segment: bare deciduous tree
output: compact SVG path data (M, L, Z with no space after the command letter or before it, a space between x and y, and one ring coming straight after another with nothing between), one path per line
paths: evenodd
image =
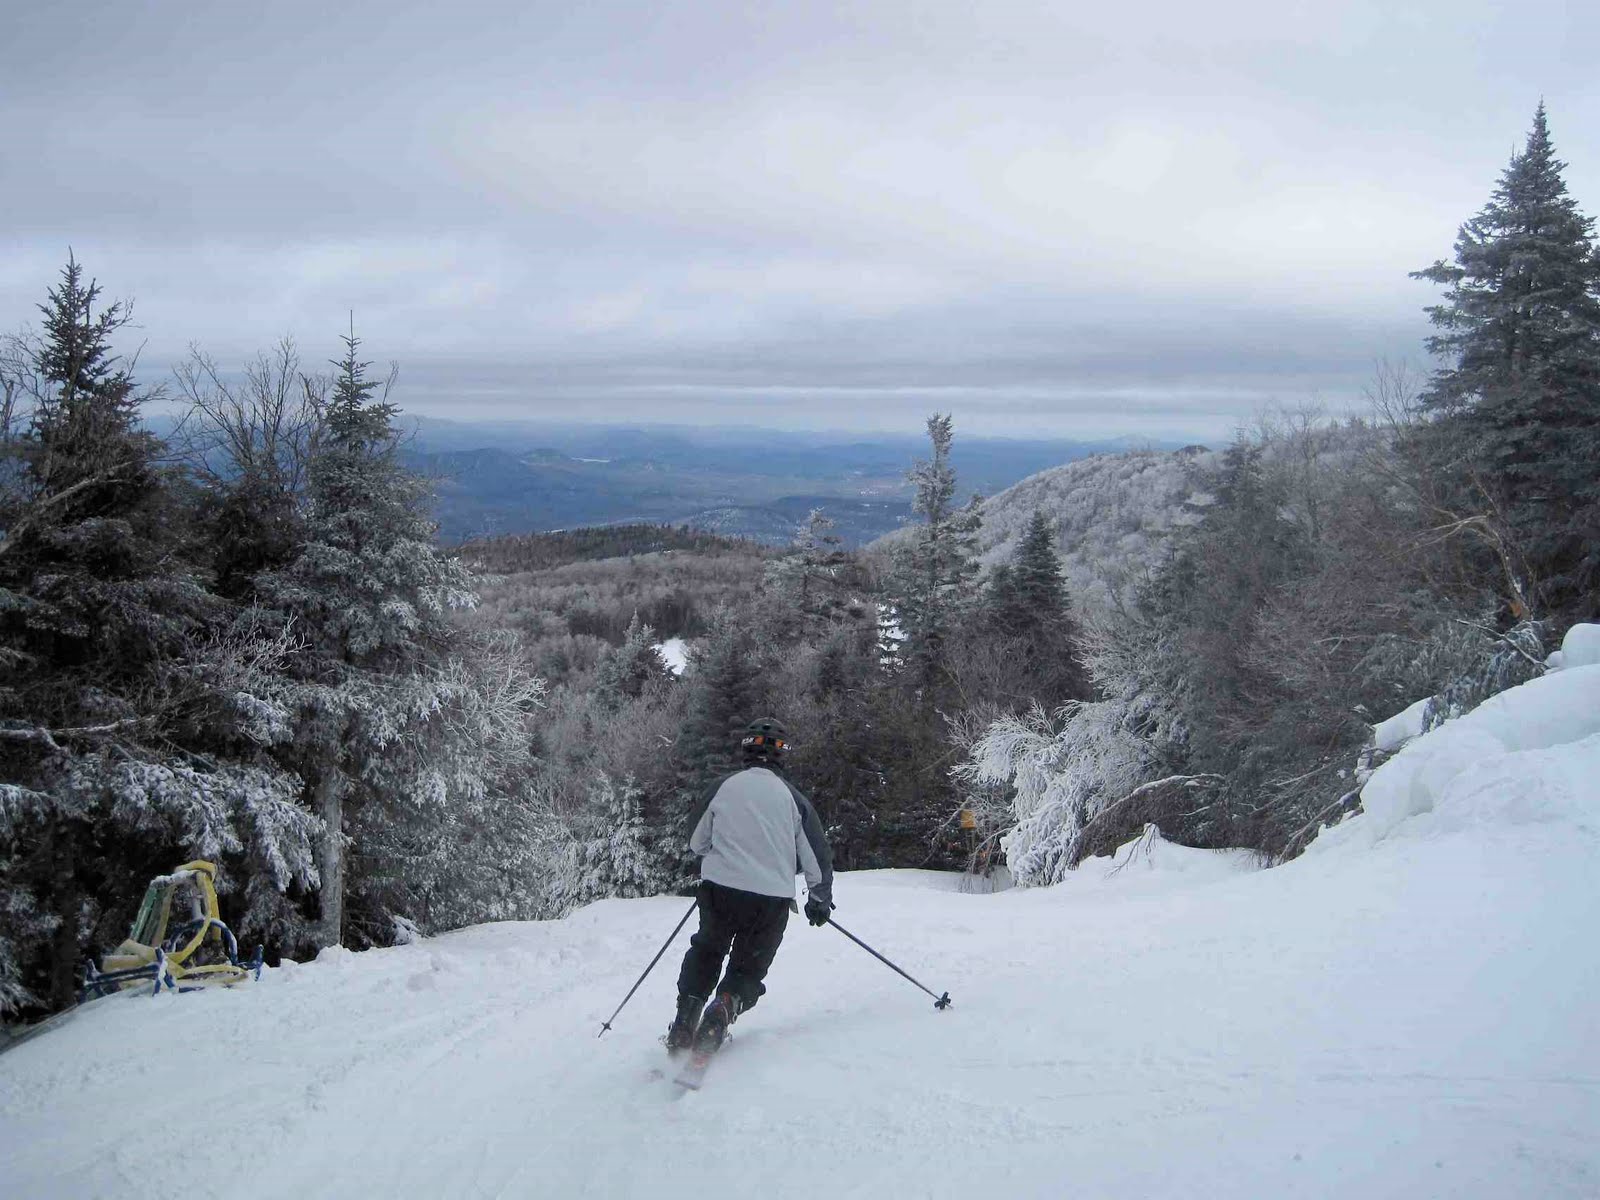
M195 346L175 371L179 391L188 404L186 458L189 466L202 477L221 484L245 475L287 495L298 495L304 486L307 463L325 407L328 382L324 376L302 374L297 349L292 339L285 336L271 350L261 352L234 377L220 369L214 359Z

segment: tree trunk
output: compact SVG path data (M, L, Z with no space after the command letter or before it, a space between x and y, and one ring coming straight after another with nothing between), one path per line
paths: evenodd
M46 836L50 838L50 852L46 857L51 863L60 887L56 909L60 922L53 934L48 1003L51 1010L56 1011L70 1007L75 998L77 973L80 962L80 938L82 919L83 897L76 874L76 865L71 835L53 821Z
M338 772L330 767L319 776L314 793L314 810L325 824L317 846L317 862L320 878L320 921L317 932L318 947L342 945L343 897L344 877L343 866L342 803L343 793Z

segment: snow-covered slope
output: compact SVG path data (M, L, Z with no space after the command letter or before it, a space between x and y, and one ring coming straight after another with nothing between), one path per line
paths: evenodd
M595 1033L683 911L683 899L600 902L558 922L477 927L421 944L285 967L235 992L105 1000L0 1058L0 1192L9 1197L153 1196L196 1191L183 1178L235 1196L1062 1197L1593 1197L1600 1194L1600 795L1600 667L1576 667L1514 690L1441 752L1442 729L1415 740L1372 779L1404 775L1407 758L1434 762L1388 802L1324 835L1314 854L1262 871L1247 856L1183 849L1151 836L1050 889L982 895L951 889L949 877L893 872L841 876L839 920L956 1002L946 1013L835 932L793 923L762 1003L743 1018L701 1092L676 1100L656 1038L669 1016L676 947L601 1041Z

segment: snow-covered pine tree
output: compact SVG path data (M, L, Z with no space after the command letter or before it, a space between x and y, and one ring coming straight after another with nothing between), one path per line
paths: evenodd
M654 628L643 622L636 609L620 646L608 650L597 664L594 689L599 701L614 711L629 701L638 699L653 687L664 686L672 681L665 662L656 648L657 636Z
M975 496L961 509L955 506L956 478L950 459L954 428L950 416L936 414L926 422L933 454L915 465L906 478L915 487L914 511L920 520L909 537L895 545L885 590L890 605L883 656L891 664L889 676L874 698L879 733L895 748L892 790L873 817L884 839L905 862L951 864L956 861L939 831L957 807L948 772L958 754L948 742L946 720L959 703L955 667L963 620L973 615L978 597L977 539L982 520L981 500Z
M1471 658L1429 701L1424 713L1423 730L1430 730L1475 708L1488 698L1544 674L1549 649L1544 625L1536 621L1521 622L1506 634L1497 634L1490 627L1465 625L1461 630Z
M984 666L987 686L998 702L1025 707L1036 704L1050 712L1067 700L1084 698L1088 690L1078 658L1078 633L1060 564L1054 523L1043 510L1035 510L1010 561L997 564L990 572L981 605L983 638L992 644L969 656L968 671Z
M1600 459L1600 263L1593 240L1593 220L1581 213L1567 191L1541 102L1523 150L1513 156L1486 206L1460 228L1453 262L1438 261L1413 275L1445 287L1444 301L1426 310L1438 331L1427 343L1444 361L1423 398L1459 478L1461 520L1486 509L1509 525L1541 600L1578 618L1595 616L1600 572L1600 487L1593 464Z
M44 307L44 332L25 348L25 389L32 408L26 432L8 445L17 468L3 475L5 530L0 545L0 892L17 920L0 925L0 1007L32 1002L55 1008L71 999L76 968L94 948L120 940L151 872L195 856L248 864L277 891L315 881L308 847L316 822L295 803L293 780L259 755L255 734L272 720L272 702L262 694L257 650L218 634L226 608L207 592L186 552L184 514L157 462L161 444L136 425L141 396L110 342L128 315L117 303L96 309L100 290L71 259Z
M321 915L317 938L322 945L341 944L346 932L345 893L368 901L361 933L364 938L386 937L395 914L384 909L385 900L402 893L424 850L436 849L453 806L484 796L464 796L460 789L478 790L478 777L444 714L460 696L450 672L452 646L460 639L449 614L475 602L464 568L435 548L425 485L398 460L397 409L357 355L359 342L352 334L336 367L332 390L310 460L303 544L288 566L257 578L262 616L296 632L301 641L291 663L298 686L296 733L288 758L305 782L307 801L325 825L318 849Z
M981 521L981 502L975 495L965 507L955 508L956 478L950 459L954 425L949 415L934 414L926 423L933 453L929 460L919 461L907 475L915 489L914 512L921 520L910 540L897 546L890 588L903 640L899 650L926 702L932 705L946 669L946 642L974 598L977 571L976 540Z
M640 791L631 779L617 783L603 771L593 779L587 806L588 825L574 834L567 835L555 855L550 856L543 885L544 909L547 916L561 916L577 907L606 897L634 898L659 894L678 882L654 849L652 836L643 816Z
M1053 713L1040 707L996 719L974 742L966 759L955 768L956 776L973 787L969 795L985 828L1010 829L1001 842L1016 879L1026 887L1056 883L1087 854L1102 852L1170 809L1174 798L1187 798L1186 810L1217 784L1214 776L1186 771L1190 730L1186 722L1183 670L1174 642L1147 616L1124 612L1091 624L1083 634L1084 653L1097 695L1096 700L1070 701Z
M845 616L845 606L837 592L838 580L847 557L841 548L842 538L834 532L835 523L821 508L812 508L805 520L798 525L788 551L768 565L765 581L802 626Z
M685 718L675 754L679 769L679 782L674 796L658 827L664 840L663 859L676 862L681 883L693 878L696 864L687 847L689 814L715 780L742 766L739 744L746 725L766 710L769 700L759 645L748 614L722 610L710 632L692 651L687 679L690 690Z
M402 919L424 935L488 920L534 917L542 867L537 858L539 817L528 793L533 721L544 702L545 684L529 670L519 638L507 632L457 636L447 656L425 668L400 689L432 705L420 721L414 720L390 745L402 751L402 764L381 781L385 786L350 814L350 888L365 941L383 941Z

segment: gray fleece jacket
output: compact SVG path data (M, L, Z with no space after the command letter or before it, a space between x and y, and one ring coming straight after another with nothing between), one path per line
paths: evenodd
M726 777L709 791L691 833L690 850L702 857L701 878L729 887L763 895L794 898L796 873L804 873L810 897L831 904L832 856L816 811L807 798L777 772L758 765Z

